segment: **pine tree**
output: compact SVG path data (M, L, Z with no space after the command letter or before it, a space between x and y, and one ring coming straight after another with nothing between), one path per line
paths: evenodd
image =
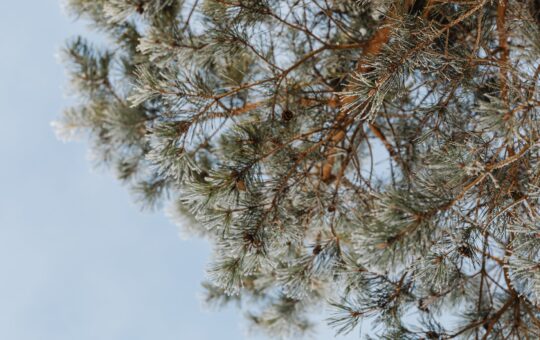
M206 302L219 305L237 302L253 324L275 336L299 336L314 327L310 317L315 309L328 309L328 322L339 333L358 331L363 320L369 320L377 339L540 339L540 94L540 2L523 0L440 1L436 0L370 1L334 0L68 0L69 12L90 22L109 39L102 48L80 37L70 40L64 51L78 104L66 110L56 126L63 137L88 135L97 162L113 168L121 181L127 184L145 207L156 207L167 200L172 216L189 219L189 231L212 240L214 255L204 287Z

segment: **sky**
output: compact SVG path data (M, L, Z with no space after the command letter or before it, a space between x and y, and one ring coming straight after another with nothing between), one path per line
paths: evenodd
M208 244L201 240L180 238L178 228L169 221L162 212L142 213L126 190L109 172L92 168L85 143L63 143L57 140L50 125L67 105L65 73L56 56L66 39L80 33L87 34L85 26L64 15L58 0L32 0L28 1L0 1L0 339L20 340L145 340L264 339L247 334L242 314L234 308L218 311L209 311L202 307L199 297L210 250ZM323 325L315 339L330 339L334 333Z

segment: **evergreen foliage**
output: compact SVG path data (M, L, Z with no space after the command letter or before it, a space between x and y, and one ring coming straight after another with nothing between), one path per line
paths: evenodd
M190 218L189 231L213 241L214 259L208 269L205 300L211 304L237 303L254 325L275 336L298 336L312 329L311 313L320 307L328 308L328 322L339 334L359 330L363 320L370 320L371 335L383 339L540 339L540 83L540 1L525 0L440 1L436 0L67 0L71 13L87 20L110 39L106 47L98 47L79 37L70 41L64 50L78 104L67 110L56 124L61 136L89 135L96 160L115 169L119 179L129 185L144 206L153 207L169 199L172 215Z

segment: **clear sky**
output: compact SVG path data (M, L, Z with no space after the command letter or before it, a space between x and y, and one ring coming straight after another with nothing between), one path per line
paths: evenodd
M58 0L2 1L0 6L0 340L143 340L256 339L246 336L241 314L234 308L219 312L210 312L201 307L198 296L209 252L207 244L199 239L181 240L176 227L164 217L164 213L141 213L126 190L105 171L92 169L84 143L60 143L49 126L67 104L64 71L55 56L66 38L85 31L84 27L63 16ZM333 332L324 327L316 339L330 339Z

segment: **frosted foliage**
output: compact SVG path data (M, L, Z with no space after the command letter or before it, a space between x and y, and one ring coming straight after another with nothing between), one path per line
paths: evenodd
M365 324L363 336L385 339L540 339L540 92L540 2L529 0L429 1L237 0L69 0L65 8L75 16L87 21L109 39L101 48L81 37L69 40L63 52L77 104L67 109L54 125L61 138L88 136L95 161L110 167L146 210L167 204L167 214L188 234L210 239L213 250L203 301L211 307L233 303L241 309L254 329L275 337L297 338L315 332L314 311L320 311L337 333L359 332Z

